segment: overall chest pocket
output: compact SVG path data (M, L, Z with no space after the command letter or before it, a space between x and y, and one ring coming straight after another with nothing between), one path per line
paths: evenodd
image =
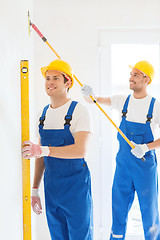
M40 132L41 139L41 142L42 146L56 147L60 146L64 146L65 140L65 133L64 135L63 131L57 130L58 131L54 130L50 130L46 129Z
M55 138L57 137L53 138L55 137L50 138L48 137L43 137L45 138L41 138L41 142L42 146L56 147L60 146L64 146L64 142L65 142L64 138Z
M131 130L129 134L130 136L130 140L137 144L143 144L144 142L145 129L140 129L142 130L135 129L137 130Z

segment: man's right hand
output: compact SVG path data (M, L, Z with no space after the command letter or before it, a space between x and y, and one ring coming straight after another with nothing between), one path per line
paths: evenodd
M36 188L32 188L31 204L33 211L38 215L40 215L42 213L42 209L40 197L38 193L38 189Z
M91 95L94 95L93 90L89 85L84 85L86 84L82 85L81 90L81 91L83 95L83 96L88 97Z

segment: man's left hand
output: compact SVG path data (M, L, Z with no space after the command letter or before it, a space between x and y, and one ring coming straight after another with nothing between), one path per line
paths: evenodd
M149 149L147 145L148 144L137 144L131 141L132 143L135 147L134 149L131 149L132 154L138 158L142 158L145 154L145 153L149 151Z

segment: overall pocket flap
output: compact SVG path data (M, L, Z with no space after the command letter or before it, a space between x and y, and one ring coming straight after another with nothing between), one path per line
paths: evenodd
M132 134L130 135L139 136L144 135L145 131L145 129L132 129L130 133Z
M52 139L48 139L48 144L46 145L53 147L59 146L63 146L64 144L64 139L62 138L56 138Z

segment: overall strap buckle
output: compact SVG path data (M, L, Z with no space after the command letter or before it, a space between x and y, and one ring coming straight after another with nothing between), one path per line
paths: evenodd
M72 119L72 115L75 108L77 104L77 102L76 101L72 101L69 107L67 114L64 119L65 121L64 126L65 128L69 128L71 126L70 122Z
M146 122L152 123L151 122L151 120L153 116L152 116L154 105L156 99L152 97L149 108L147 116L147 118Z
M127 111L128 110L123 111L125 110L122 110L122 117L126 117Z
M44 126L45 116L39 118L40 124L38 124Z
M125 117L126 119L126 115L128 111L127 108L128 110L128 105L130 98L131 95L130 95L126 98L123 108L122 113L122 117Z
M147 113L147 118L146 122L150 122L151 124L152 115L148 114Z
M45 107L43 110L42 116L39 118L40 124L39 122L39 127L40 125L42 129L43 128L45 119L46 113L48 109L50 104L49 104L46 106Z
M71 126L70 122L72 119L72 115L66 115L64 119L65 119L65 124L63 125L67 125Z

